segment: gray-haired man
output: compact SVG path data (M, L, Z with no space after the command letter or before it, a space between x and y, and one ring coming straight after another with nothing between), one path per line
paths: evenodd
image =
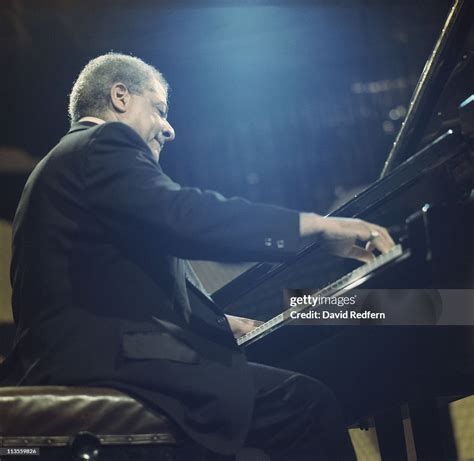
M283 261L296 253L301 237L316 236L335 254L370 261L373 249L388 251L394 243L384 228L358 220L329 218L235 198L227 199L217 193L179 186L163 172L158 161L165 142L174 140L175 133L167 119L167 83L158 71L137 58L111 53L92 60L83 70L72 88L69 111L73 126L68 133L40 163L27 182L15 219L12 269L14 314L18 332L14 351L8 362L7 384L84 384L114 386L136 396L153 408L166 412L191 438L212 451L226 455L235 454L244 444L260 447L272 455L272 459L353 459L353 452L335 397L322 383L302 375L246 362L233 337L253 329L254 321L227 316L201 291L185 259ZM369 242L365 248L356 245L357 240Z

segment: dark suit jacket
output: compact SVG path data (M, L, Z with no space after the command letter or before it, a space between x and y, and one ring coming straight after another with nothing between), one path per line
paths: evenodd
M217 193L182 187L166 176L146 145L133 129L122 123L112 122L97 126L89 123L76 124L52 151L41 161L28 180L15 217L12 266L13 304L17 335L14 352L8 361L6 384L42 385L83 384L114 386L133 394L150 405L165 411L195 440L213 450L226 454L235 452L244 440L252 413L254 389L245 358L237 347L222 311L186 280L186 262L179 258L226 260L282 260L295 253L299 245L298 214L293 211L266 205L254 204L239 198L225 199Z

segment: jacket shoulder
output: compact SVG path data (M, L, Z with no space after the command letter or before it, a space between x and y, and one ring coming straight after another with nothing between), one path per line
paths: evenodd
M129 147L140 148L148 150L148 146L146 144L136 131L126 124L121 122L117 122L107 122L94 128L91 134L91 142L107 142L118 143L129 146Z

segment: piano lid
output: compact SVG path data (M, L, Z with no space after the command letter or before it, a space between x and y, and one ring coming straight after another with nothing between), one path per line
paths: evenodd
M444 27L431 55L426 64L414 93L406 119L387 160L381 178L364 191L330 214L334 216L359 217L387 226L402 224L419 204L442 202L452 192L448 183L438 183L439 178L437 173L433 176L428 172L439 163L446 162L464 149L463 139L459 132L459 106L470 94L474 94L474 29L472 22L474 15L474 0L456 0L450 11ZM312 243L300 251L295 262L285 264L265 263L257 264L214 293L213 297L221 305L240 315L250 315L254 312L243 312L239 310L244 304L267 305L272 304L263 300L267 293L278 292L282 287L303 286L304 274L313 269L317 261L320 266L324 260L324 276L330 278L339 271L343 273L352 262L319 253L317 243ZM257 301L254 295L259 290L261 294Z
M459 115L458 108L461 102L474 92L474 29L473 25L474 11L474 0L455 0L440 35L428 60L425 65L413 94L405 120L396 138L383 169L381 177L385 176L397 166L428 144L448 129L459 126Z

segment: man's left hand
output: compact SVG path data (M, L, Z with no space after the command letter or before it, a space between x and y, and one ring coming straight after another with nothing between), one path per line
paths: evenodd
M229 320L230 327L236 339L245 334L253 330L264 322L256 320L246 318L229 315L226 315L228 322Z

